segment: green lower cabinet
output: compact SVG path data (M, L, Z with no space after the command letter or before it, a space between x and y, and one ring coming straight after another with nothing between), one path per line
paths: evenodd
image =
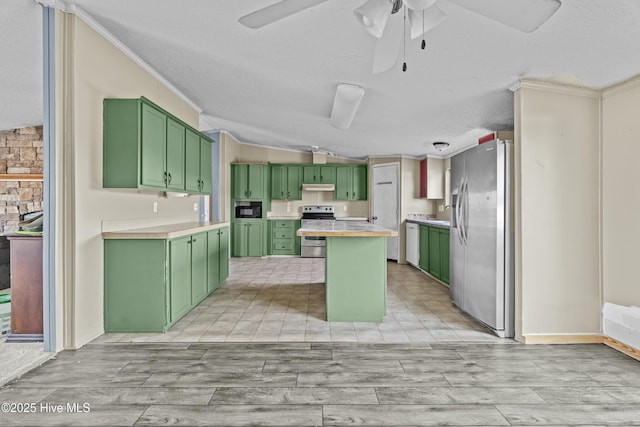
M446 229L440 229L440 235L439 233L440 243L440 259L441 275L440 280L445 283L449 285L450 249L450 230Z
M450 246L449 239L450 234L449 229L420 225L419 228L419 268L448 285L449 281L449 264L450 260L449 247Z
M301 255L301 238L295 234L300 227L300 220L268 220L268 255Z
M208 294L208 279L207 270L208 266L207 233L201 233L192 236L191 245L191 276L192 298L191 304L195 305L201 302Z
M208 250L207 263L208 267L207 272L207 282L208 294L217 289L226 279L228 276L228 228L224 227L216 230L212 230L207 233L207 246Z
M170 299L169 303L170 309L170 322L174 323L190 310L192 303L191 270L191 236L187 236L169 241L170 275L170 280L169 284L170 292Z
M429 227L425 225L419 225L419 266L422 270L427 271L429 270Z
M438 279L442 278L441 277L440 252L440 241L439 234L440 236L439 228L429 227L429 268L428 270L431 275Z
M264 221L259 221L243 222L235 222L232 226L233 237L232 256L237 257L259 257L265 255L264 234Z
M159 239L116 239L104 241L104 318L105 332L111 333L124 332L165 332L176 322L203 300L215 287L210 287L210 257L211 253L208 243L208 233L199 233L169 240ZM228 276L228 227L223 227L218 237L216 265L218 269L218 284L223 282Z

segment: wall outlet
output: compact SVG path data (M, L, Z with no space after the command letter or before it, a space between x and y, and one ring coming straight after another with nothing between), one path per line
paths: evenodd
M153 212L156 213L158 212L158 202L154 202L153 205Z
M344 205L343 208L343 209L346 213L347 209L347 205Z
M193 206L195 212L196 211L197 213L198 209L198 204L196 201Z
M291 211L291 203L289 202L287 202L286 207L286 211L289 212Z
M438 208L439 212L444 212L444 205L439 205Z

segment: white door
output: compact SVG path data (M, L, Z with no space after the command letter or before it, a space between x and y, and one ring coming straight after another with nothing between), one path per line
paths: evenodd
M372 217L372 222L383 227L399 232L399 164L393 162L392 164L376 165L372 166L373 198ZM387 258L398 261L399 256L399 236L387 237Z

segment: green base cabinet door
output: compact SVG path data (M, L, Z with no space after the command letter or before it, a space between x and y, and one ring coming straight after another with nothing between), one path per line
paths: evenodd
M154 332L165 332L168 324L169 310L167 250L166 240L118 240L104 240L104 317L105 333Z
M450 230L446 229L440 229L440 267L441 273L440 278L444 283L449 284L450 258Z
M191 236L187 236L169 241L170 273L170 322L174 323L189 311L192 305L191 270Z
M208 294L207 257L207 235L204 233L200 233L192 236L191 243L191 276L192 298L191 305L196 305L202 301Z
M429 227L424 225L419 225L419 267L424 271L429 271Z
M243 257L247 256L252 257L257 257L264 256L265 254L264 230L262 221L256 221L252 222L236 222L232 224L233 237L232 254L235 257Z
M212 230L207 233L208 251L207 259L208 293L215 291L228 277L229 261L229 257L228 252L229 248L228 239L228 227Z
M229 227L224 227L219 229L219 283L221 284L228 278L229 274Z
M440 229L433 227L429 227L429 268L428 270L431 275L438 279L442 278L441 277L440 250Z

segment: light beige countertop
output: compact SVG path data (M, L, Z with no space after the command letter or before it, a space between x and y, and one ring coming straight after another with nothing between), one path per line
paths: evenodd
M316 236L335 237L340 236L363 237L397 236L397 232L365 221L314 221L313 223L299 229L296 234L299 236Z
M204 232L228 226L229 222L189 222L185 223L172 224L127 230L110 232L102 232L103 239L170 239L192 234Z

